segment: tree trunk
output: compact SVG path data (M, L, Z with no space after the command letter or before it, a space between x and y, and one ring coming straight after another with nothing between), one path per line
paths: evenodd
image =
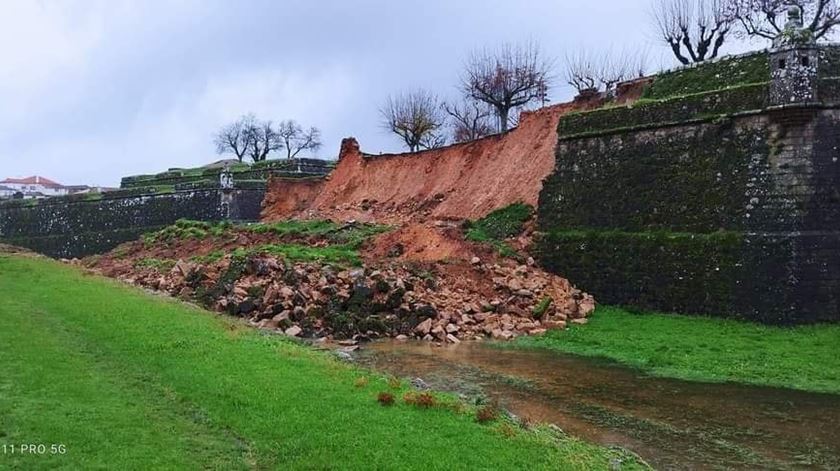
M499 128L502 133L507 132L508 128L509 108L499 108Z

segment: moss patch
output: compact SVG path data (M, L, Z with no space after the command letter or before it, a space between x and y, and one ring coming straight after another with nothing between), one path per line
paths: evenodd
M520 203L516 203L492 212L483 218L473 222L467 222L465 234L466 239L475 242L486 243L495 247L503 257L516 257L517 253L503 241L504 240L521 234L524 229L524 224L533 217L534 210L532 206Z
M657 75L653 83L645 90L643 98L656 100L752 84L767 82L770 76L769 59L765 51L747 56L730 58L700 64L695 66L673 70Z

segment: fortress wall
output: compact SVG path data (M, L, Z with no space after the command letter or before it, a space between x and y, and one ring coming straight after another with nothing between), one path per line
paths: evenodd
M137 239L141 234L159 229L181 219L215 221L228 219L250 221L258 220L265 189L244 189L226 193L219 189L177 191L161 194L152 193L109 197L107 192L103 198L92 200L57 198L40 201L30 200L7 202L0 206L0 241L10 244L28 248L46 255L59 258L71 258L106 252L123 242Z
M540 195L538 225L543 234L537 243L540 261L551 270L564 275L603 302L669 312L708 314L779 324L840 321L840 108L840 96L818 84L820 101L773 107L767 82L640 103L632 108L596 111L563 117L559 123L555 171L548 177ZM823 62L819 83L832 84L834 64Z

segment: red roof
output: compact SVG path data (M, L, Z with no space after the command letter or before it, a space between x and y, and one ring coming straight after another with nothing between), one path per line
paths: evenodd
M41 185L48 188L62 188L63 185L43 177L37 176L30 176L32 177L20 178L21 179L10 178L0 181L0 184L16 184L37 185Z

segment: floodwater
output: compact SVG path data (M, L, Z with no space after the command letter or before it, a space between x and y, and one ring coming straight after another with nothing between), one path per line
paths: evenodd
M608 362L543 351L503 349L480 343L467 343L445 347L413 342L376 342L355 353L358 361L364 365L403 378L421 378L434 389L497 402L520 419L557 425L571 435L608 446L618 446L634 451L656 469L840 469L840 396L728 384L708 384L656 378Z

